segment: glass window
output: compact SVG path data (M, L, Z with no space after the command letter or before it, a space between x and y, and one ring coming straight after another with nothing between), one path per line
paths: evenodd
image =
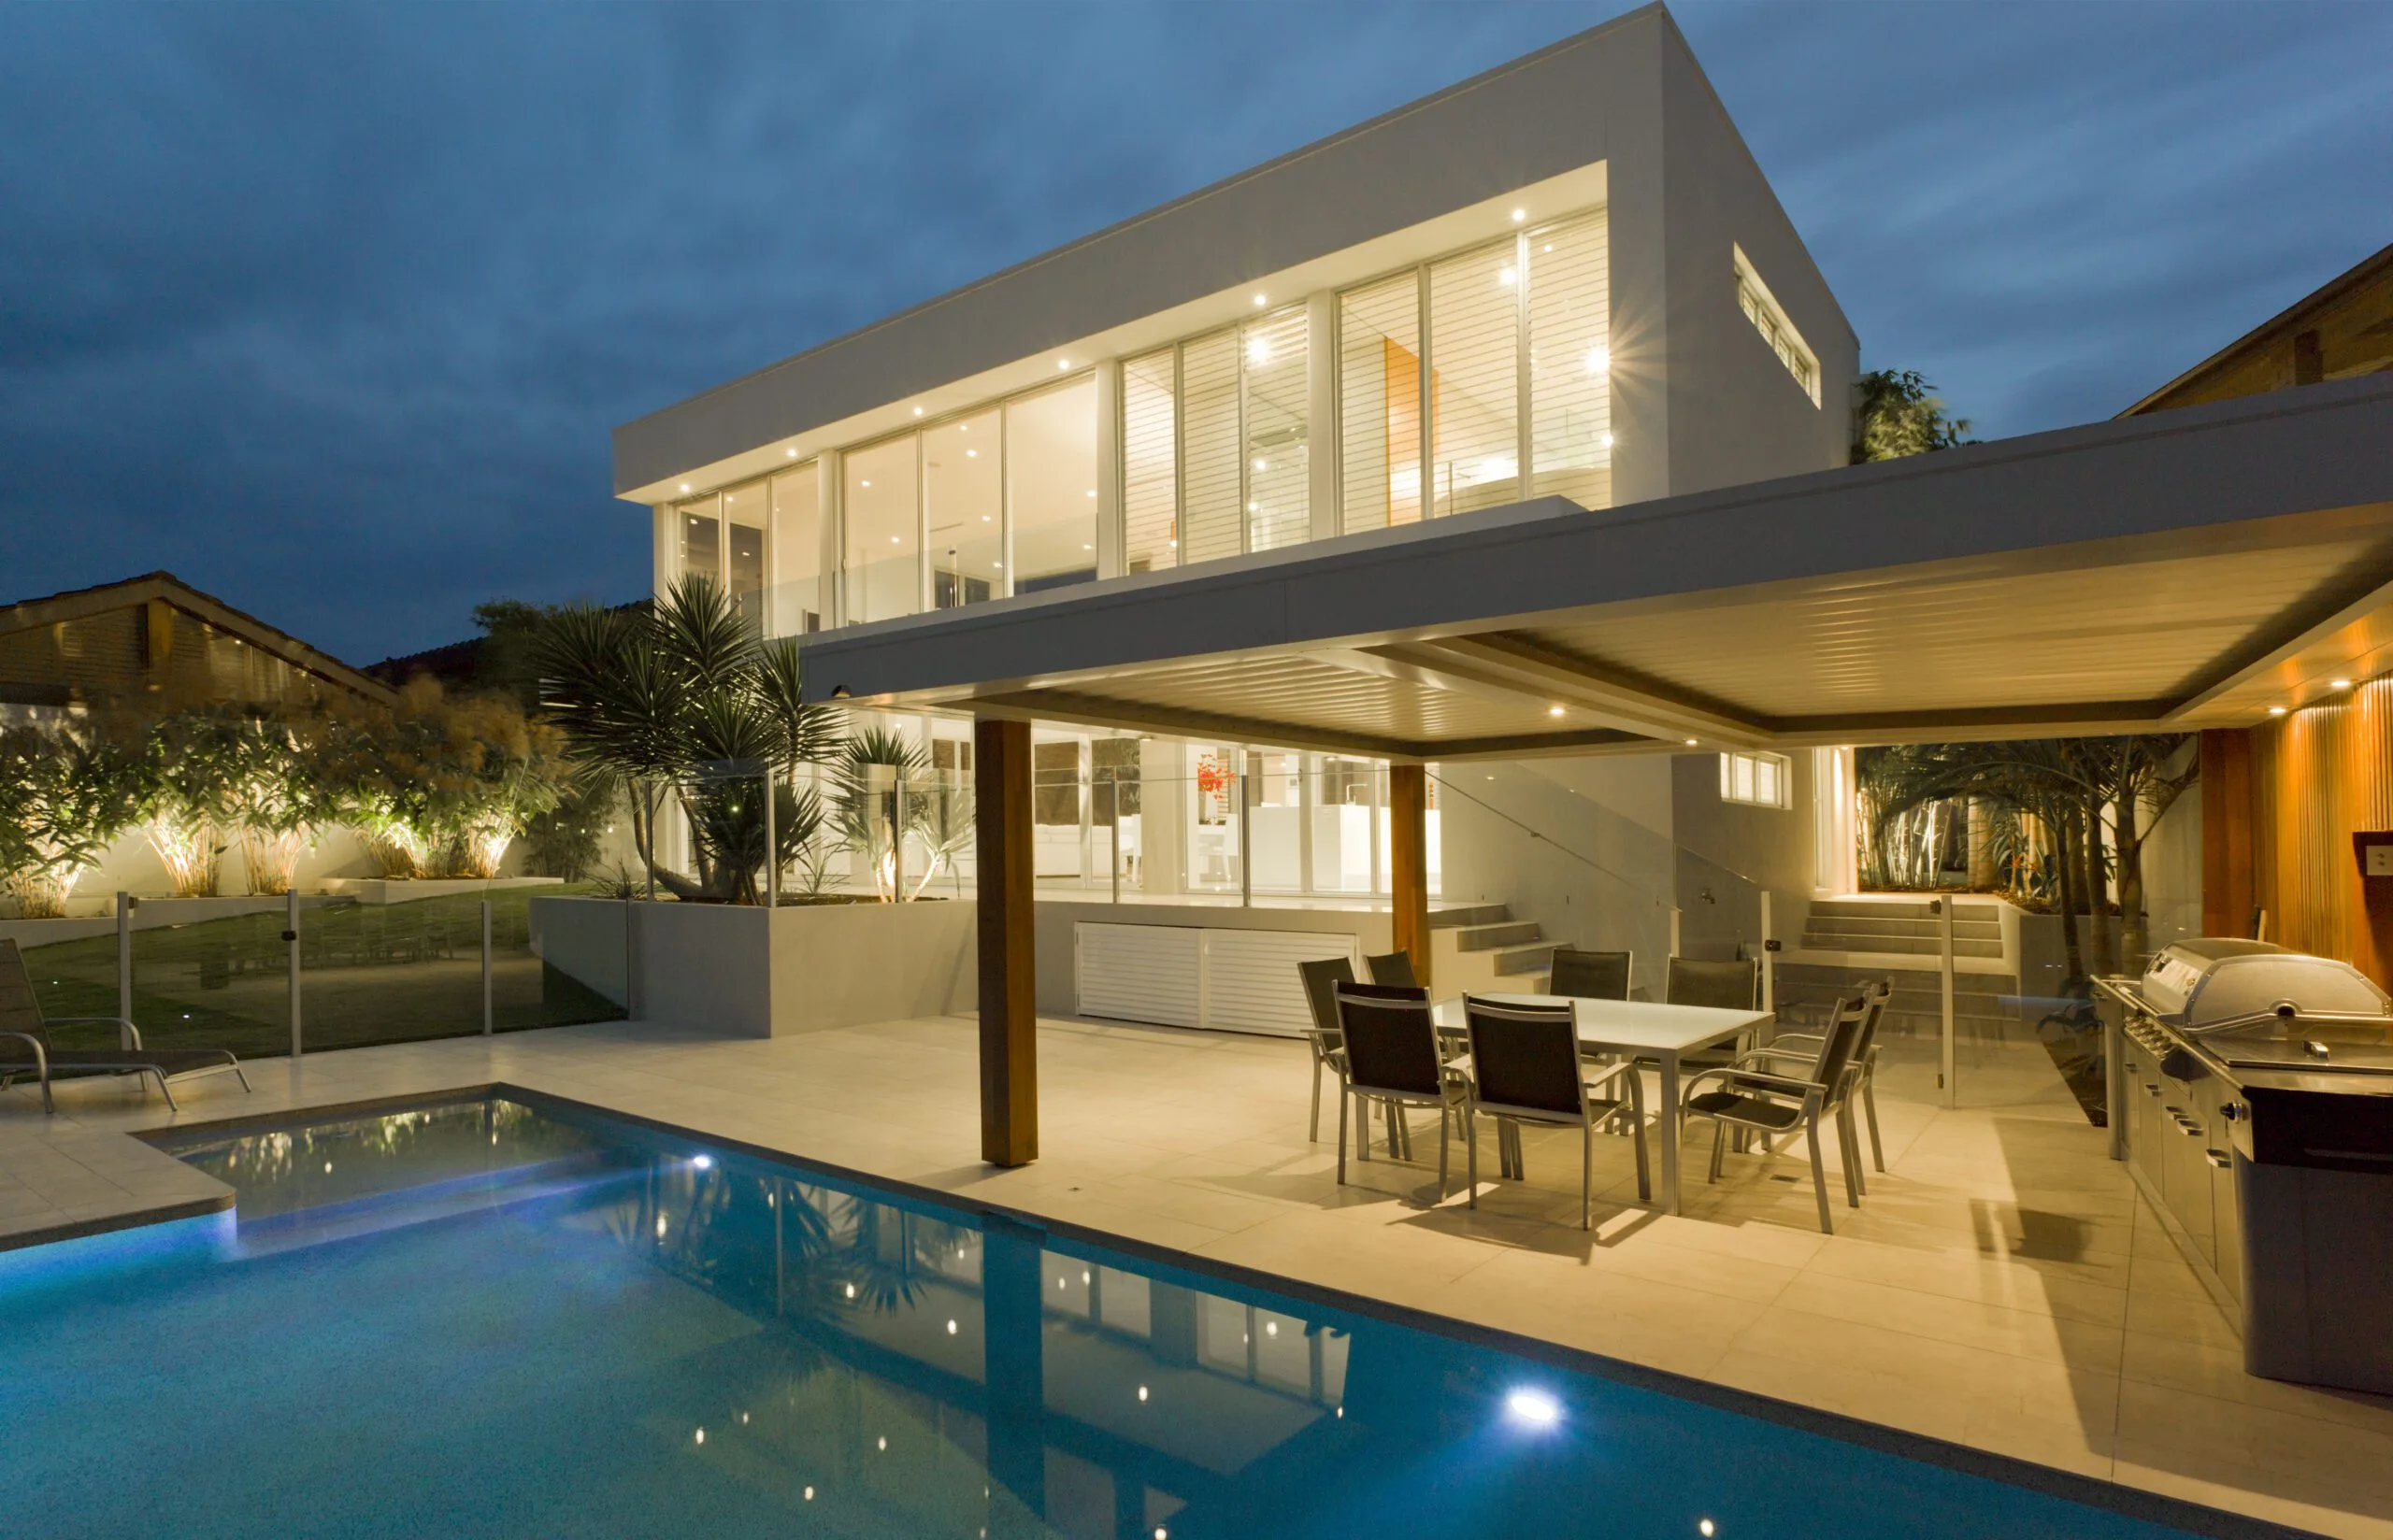
M1177 485L1176 349L1168 349L1124 363L1123 369L1123 496L1125 542L1125 570L1132 573L1167 569L1178 563Z
M1788 773L1789 762L1783 756L1771 753L1726 752L1721 754L1721 794L1723 801L1783 809L1791 806L1791 778Z
M917 496L917 438L910 435L850 453L844 465L845 536L843 564L846 623L860 623L916 613L922 606L920 510Z
M1029 593L1092 580L1096 577L1097 429L1096 384L1093 376L1010 403L1005 407L1006 469L1012 520L1013 593Z
M1534 495L1562 495L1592 509L1611 506L1611 469L1608 220L1599 212L1527 236L1528 291Z
M679 538L679 570L681 577L704 577L720 585L724 581L719 495L710 495L677 506Z
M1246 478L1247 550L1268 550L1303 542L1310 536L1309 481L1308 317L1304 308L1292 308L1242 327L1240 354L1244 377L1242 422Z
M1495 506L1517 500L1520 294L1515 240L1507 242L1430 265L1430 364L1433 386L1432 515L1440 516Z
M762 624L768 492L767 483L761 479L724 492L724 580L731 599L743 617L752 624Z
M1004 593L1004 467L1000 413L994 409L927 429L921 434L933 607L944 609L984 601Z
M1303 754L1249 752L1244 758L1253 787L1246 806L1254 821L1249 847L1254 868L1252 885L1254 891L1297 891L1305 890L1308 860L1303 821Z
M1229 330L1182 345L1180 403L1183 417L1181 448L1183 470L1181 529L1182 561L1196 562L1241 553L1245 522L1239 413L1241 383L1239 333Z
M1420 429L1419 284L1416 273L1411 271L1340 296L1340 394L1342 472L1341 529L1347 533L1416 521L1420 517Z
M827 598L822 581L823 556L819 465L810 463L773 477L770 483L771 535L768 549L774 572L767 617L774 635L806 635L823 630Z
M1816 359L1739 246L1731 248L1738 299L1741 308L1816 407L1820 404Z

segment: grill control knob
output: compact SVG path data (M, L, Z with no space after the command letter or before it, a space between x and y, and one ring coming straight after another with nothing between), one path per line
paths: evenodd
M2247 1115L2246 1110L2242 1104L2228 1102L2221 1105L2220 1115L2223 1119L2230 1121L2243 1119Z

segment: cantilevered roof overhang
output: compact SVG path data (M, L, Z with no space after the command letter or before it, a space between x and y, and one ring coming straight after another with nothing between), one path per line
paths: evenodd
M933 708L1413 760L2131 732L2248 725L2393 667L2393 378L2380 376L1594 512L1555 498L1275 552L841 631L807 647L808 694L899 709Z

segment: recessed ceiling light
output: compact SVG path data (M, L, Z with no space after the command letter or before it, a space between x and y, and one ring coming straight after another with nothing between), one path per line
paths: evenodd
M872 485L869 479L863 479L860 484L864 489L869 489Z
M2269 706L2268 713L2271 716L2283 716L2287 714L2288 707L2280 705Z
M786 449L786 456L790 459L794 459L797 458L798 450L793 447Z
M1685 745L1689 747L1695 747L1698 745L1698 740L1693 737L1689 737L1684 740Z
M894 544L901 543L901 537L894 535L890 537L890 542Z
M1589 373L1603 373L1608 371L1610 361L1608 347L1598 346L1590 349L1585 357L1585 367Z
M967 458L977 458L977 449L967 449Z
M1253 296L1253 302L1255 307L1262 307L1268 304L1268 295L1258 292Z
M1069 368L1070 364L1068 358L1059 358L1057 362L1059 370L1066 370Z
M1499 284L1506 286L1512 286L1516 281L1516 274L1513 267L1507 265L1499 270Z
M1096 489L1091 489L1086 492L1086 497L1092 499L1096 498L1097 494Z
M1565 716L1565 707L1557 705L1549 707L1549 716L1558 718Z
M1525 221L1527 216L1525 208L1516 207L1512 212L1511 218L1515 223Z
M680 491L685 494L691 491L691 485L685 482L681 484Z
M1606 432L1600 435L1600 446L1607 450L1614 447L1614 438L1612 434Z
M924 409L922 406L917 406L912 408L912 415L919 418L924 415Z
M1082 549L1085 551L1093 549L1093 546L1087 544L1083 544Z
M2337 678L2330 681L2331 688L2339 690L2351 688L2354 681L2348 678Z

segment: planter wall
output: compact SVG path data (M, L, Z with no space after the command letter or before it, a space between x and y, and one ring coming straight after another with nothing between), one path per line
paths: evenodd
M745 1036L760 1037L974 1010L977 999L976 905L967 902L786 906L770 912L752 906L536 897L530 901L535 946L547 962L619 1003L625 1003L623 959L627 945L631 959L628 1005L637 1018Z

